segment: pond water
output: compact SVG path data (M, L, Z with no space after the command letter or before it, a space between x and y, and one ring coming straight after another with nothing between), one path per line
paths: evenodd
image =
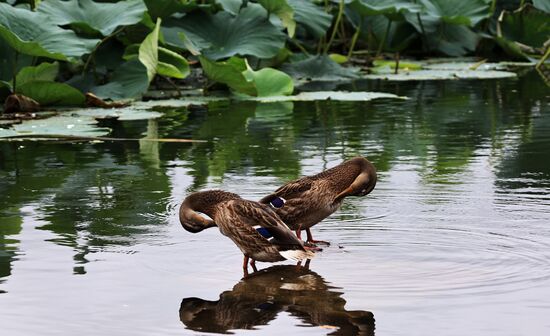
M377 100L370 102L233 103L219 102L185 108L157 108L166 114L156 121L108 122L116 137L152 137L205 139L206 143L111 142L107 143L0 143L0 329L3 335L193 335L207 332L272 335L547 335L550 331L550 90L533 72L516 79L385 83L370 80L342 86L338 89L383 91L408 96L409 100ZM243 279L241 252L215 228L194 235L181 229L177 217L178 204L189 192L219 187L255 201L291 179L321 171L357 154L368 157L378 168L379 180L375 190L365 198L347 198L340 210L312 229L316 238L333 242L306 267L290 263L258 264L261 271Z

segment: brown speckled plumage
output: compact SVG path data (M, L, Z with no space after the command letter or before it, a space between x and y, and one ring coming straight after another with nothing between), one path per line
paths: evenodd
M374 189L377 179L376 169L368 160L362 157L356 157L318 174L311 176L307 176L284 185L271 194L260 200L261 203L267 204L277 197L285 199L284 207L274 209L281 219L293 230L306 230L330 215L338 209L346 196L365 196Z
M303 244L281 220L270 207L260 203L246 200L235 194L219 190L192 193L184 200L180 208L180 221L183 227L188 231L195 233L217 225L222 234L230 238L239 248L245 256L245 261L249 258L259 261L272 262L286 260L280 252L291 251L296 251L295 255L303 257L311 257L313 253L305 251ZM254 227L258 225L269 230L273 237L269 240L262 236ZM209 216L212 220L202 217L199 213Z

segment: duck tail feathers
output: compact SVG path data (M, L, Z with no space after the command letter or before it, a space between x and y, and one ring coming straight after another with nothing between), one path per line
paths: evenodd
M284 251L279 251L279 254L288 260L299 261L306 259L312 259L315 255L315 253L311 251L303 250L286 250Z

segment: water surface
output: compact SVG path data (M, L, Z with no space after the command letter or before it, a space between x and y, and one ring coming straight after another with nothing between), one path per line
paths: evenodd
M157 121L108 122L116 137L142 137L146 134L170 138L180 137L209 140L200 144L133 142L99 143L1 143L0 151L0 330L7 335L193 335L207 332L245 334L336 335L546 335L550 330L550 159L550 115L548 87L533 73L517 79L396 83L369 81L340 85L339 89L384 91L411 97L405 101L282 103L211 103L205 107L157 108L166 115ZM379 181L373 193L363 198L347 198L341 210L313 228L316 238L333 242L306 267L290 263L258 264L261 271L243 280L240 251L214 228L195 235L182 230L177 219L177 206L189 192L220 187L255 201L289 180L324 170L358 154L367 157L378 167Z

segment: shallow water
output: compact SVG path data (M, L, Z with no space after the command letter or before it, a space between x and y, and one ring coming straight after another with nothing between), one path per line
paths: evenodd
M253 103L212 103L207 107L159 108L166 115L157 121L109 122L118 137L180 137L210 140L202 144L162 143L0 143L0 329L4 335L191 335L209 332L244 334L333 335L546 335L550 330L550 159L550 91L534 73L516 79L406 83L359 82L338 88L352 90L378 90L408 96L410 100L381 100L365 103L334 102L257 104ZM321 171L357 154L368 157L378 168L379 181L373 193L363 198L347 198L342 209L312 229L316 238L333 242L305 268L286 263L274 265L259 263L261 271L243 280L240 251L214 228L195 235L182 230L176 217L177 207L185 195L196 190L223 188L255 201L288 180Z

